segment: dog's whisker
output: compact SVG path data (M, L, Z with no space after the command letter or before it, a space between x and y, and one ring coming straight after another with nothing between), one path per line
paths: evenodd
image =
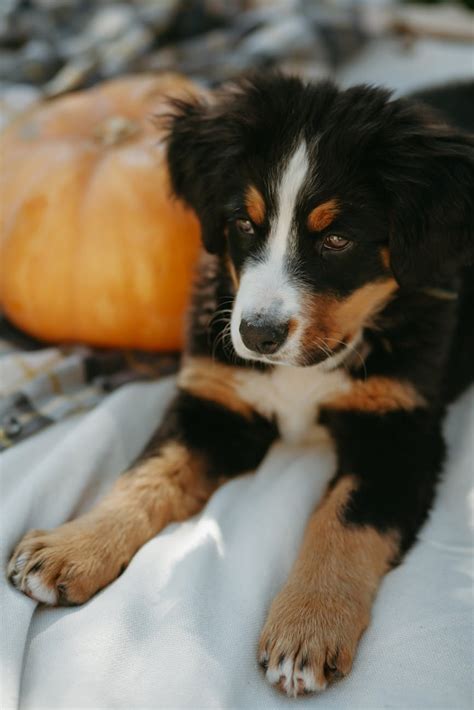
M347 343L344 341L333 338L327 338L337 344L341 344L345 346L349 352L357 356L364 371L364 379L367 379L367 371L366 367L365 360L357 348L357 345L352 343ZM342 364L348 372L349 370L347 364L343 360Z

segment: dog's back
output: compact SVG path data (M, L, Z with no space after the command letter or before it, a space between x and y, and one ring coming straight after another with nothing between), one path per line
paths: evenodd
M412 98L422 101L444 115L451 124L465 131L474 132L474 80L469 80L453 82L448 84L425 89L411 94Z
M451 354L446 372L446 398L449 402L459 395L474 379L474 266L467 266L463 274L463 283L459 296L459 316L457 328L452 343ZM450 124L466 132L474 132L474 81L466 80L426 89L412 94L412 98L421 101L443 115Z

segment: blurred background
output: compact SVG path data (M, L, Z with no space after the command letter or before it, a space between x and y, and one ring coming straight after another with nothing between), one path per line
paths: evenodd
M44 97L52 97L126 73L179 71L208 86L214 86L249 69L274 66L311 78L331 75L344 84L362 81L385 84L401 92L434 82L473 74L474 68L472 45L474 1L413 3L377 0L130 0L123 2L108 0L0 0L0 119L3 125L18 112Z

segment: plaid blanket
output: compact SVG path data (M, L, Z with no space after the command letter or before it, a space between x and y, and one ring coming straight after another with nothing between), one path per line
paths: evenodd
M113 390L126 383L141 380L154 379L177 372L179 353L162 354L146 353L135 351L99 350L81 346L48 347L18 331L4 318L0 318L0 452L8 448L50 425L69 416L92 408Z

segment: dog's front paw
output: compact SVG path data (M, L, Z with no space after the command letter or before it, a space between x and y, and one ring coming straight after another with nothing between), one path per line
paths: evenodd
M84 603L100 589L117 577L129 558L124 552L123 547L111 538L107 525L84 518L61 526L51 531L31 530L18 544L11 558L7 572L9 579L15 587L39 602L49 605L72 605Z
M307 591L298 589L292 585L287 585L274 600L261 636L259 647L259 662L266 672L266 679L290 697L325 690L327 683L346 675L350 670L357 643L368 622L369 612L365 604L356 598L351 599L315 590Z

